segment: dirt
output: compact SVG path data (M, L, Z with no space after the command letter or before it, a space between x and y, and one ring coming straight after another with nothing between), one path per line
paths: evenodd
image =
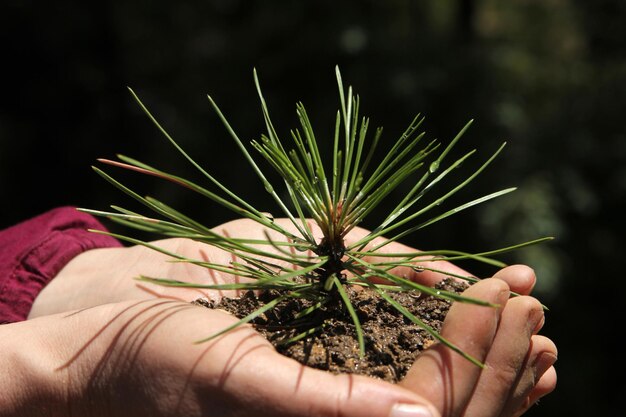
M356 311L363 329L365 344L365 355L361 358L354 324L348 312L337 299L302 319L294 321L295 314L310 306L310 301L299 299L292 299L281 302L275 308L256 318L252 323L275 347L282 354L292 358L307 366L336 373L351 373L364 375L395 383L403 378L418 355L434 341L430 334L404 316L371 289L346 286L346 290ZM410 291L390 293L395 300L438 332L452 302ZM250 291L237 298L224 298L218 303L202 300L195 301L205 307L222 309L240 318L245 316L277 297L279 293L275 291L268 291L258 296ZM448 279L441 282L436 288L461 293L468 285ZM286 339L323 324L322 330L289 344L282 343Z

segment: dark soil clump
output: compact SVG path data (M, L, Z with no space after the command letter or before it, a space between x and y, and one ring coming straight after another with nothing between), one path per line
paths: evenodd
M365 355L361 359L354 325L349 314L338 299L299 319L294 315L310 306L311 302L301 299L291 299L281 302L275 308L251 321L255 328L274 344L277 351L308 366L336 373L351 373L364 375L395 383L403 378L420 352L433 343L433 337L400 313L376 293L368 288L355 288L347 286L346 290L362 325L365 342ZM392 298L429 326L438 332L451 305L449 301L411 291L390 293ZM280 295L277 291L271 290L257 296L250 291L237 298L224 298L218 303L199 300L195 302L210 308L218 308L242 318ZM467 288L467 284L446 278L436 288L460 293ZM286 345L284 340L300 335L307 330L321 326L321 330Z

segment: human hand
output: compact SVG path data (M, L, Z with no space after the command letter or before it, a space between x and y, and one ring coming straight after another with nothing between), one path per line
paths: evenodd
M159 277L199 284L224 284L241 281L240 277L182 262L173 262L171 257L146 247L138 245L129 247L95 249L82 253L69 262L39 294L30 311L29 318L127 300L140 300L163 298L189 302L199 298L217 299L223 296L234 296L236 291L224 291L169 287L144 284L133 279L139 276ZM205 244L187 239L171 238L149 243L163 250L193 259L225 265L229 265L234 259L231 254ZM285 241L283 236L248 219L238 219L218 226L213 229L217 233L234 238L241 238L265 240L267 232L274 241ZM446 276L426 270L418 274L409 268L398 268L396 273L420 282L425 285L433 285ZM434 261L421 264L453 273L468 274L453 264L440 261ZM395 242L381 248L380 252L414 252L412 248ZM347 236L347 243L354 242L362 238L368 231L362 228L356 228ZM276 223L292 233L298 233L288 219L275 219ZM314 224L309 224L315 236L321 240L322 234ZM381 243L384 238L377 238L371 245Z
M413 370L402 384L432 400L445 416L483 415L475 410L490 409L491 415L514 415L530 406L538 397L552 390L555 383L555 369L550 367L541 378L543 364L530 360L542 356L538 353L557 354L551 341L540 336L530 336L520 322L505 319L494 336L494 321L502 317L515 318L536 307L537 301L529 297L518 297L514 300L524 300L521 307L515 307L520 301L499 303L507 308L499 310L486 309L472 316L465 309L476 306L455 306L445 323L444 336L471 354L473 350L462 347L467 343L481 345L483 350L474 355L480 359L486 359L488 368L482 371L456 355L449 359L450 352L438 346L421 357L442 356L440 374L445 375L453 372L455 384L439 384L439 390L423 388L431 382L431 374L417 370L424 366L425 358L417 362ZM140 274L201 283L218 283L233 282L237 277L216 273L189 264L167 263L166 255L141 247L89 251L71 263L44 291L35 304L30 317L71 308L82 308L107 302L114 302L132 299L142 300L158 297L190 301L201 296L216 299L220 294L188 289L140 286L130 278ZM154 243L163 248L189 257L227 264L231 261L230 255L198 243L180 239L170 239ZM264 238L264 230L245 220L239 220L220 226L217 230L232 237ZM528 295L534 283L534 275L524 278L523 274L508 271L496 276L510 285L512 291ZM516 390L509 392L504 388L499 391L500 396L494 400L492 388L498 384L499 375L514 364L514 375L522 380L508 379L508 387ZM425 272L416 274L411 270L397 272L426 284L433 284L442 275ZM487 280L470 288L476 297L488 299L494 295L486 290L493 284ZM506 334L515 335L523 342L507 350L501 346ZM439 262L436 267L456 273L466 273L451 264ZM412 249L394 243L383 249L397 253ZM494 315L485 320L474 318L490 310ZM357 240L365 231L361 229L353 231L351 238ZM537 381L532 381L528 376L537 373ZM477 325L469 331L468 323ZM73 291L76 295L67 297ZM462 313L452 313L460 309ZM464 397L457 392L465 392ZM470 339L464 339L470 333ZM519 403L519 409L513 409ZM501 410L502 414L493 411Z
M44 339L49 355L27 349L12 348L40 358L47 372L43 383L35 383L30 379L16 385L35 387L33 398L45 398L49 407L57 406L54 414L66 415L65 409L87 414L104 406L106 415L176 415L180 413L193 416L196 410L215 410L215 415L391 415L394 405L401 404L405 416L407 404L418 404L437 413L426 400L403 388L360 376L339 376L305 367L277 353L266 340L246 325L204 345L194 345L194 341L234 323L234 318L222 312L192 306L187 302L201 296L215 298L220 295L193 290L161 287L143 287L131 278L140 274L166 277L201 283L231 282L238 278L224 274L218 274L186 263L170 263L167 256L141 246L125 248L98 249L86 252L69 263L37 299L28 321L10 326L19 333L4 340L27 341L29 346L39 346L32 334ZM169 239L152 243L163 249L195 258L227 264L231 261L230 255L203 244L183 239ZM263 231L251 228L248 221L236 221L220 227L219 232L233 236L264 238ZM66 391L67 380L72 380L72 390ZM37 411L37 406L30 397L27 401ZM102 399L94 403L86 402L86 398ZM205 392L204 396L192 395L198 390Z
M391 417L408 415L391 413L398 404L428 404L423 398L402 387L360 376L336 375L304 366L277 353L267 341L249 325L242 326L210 342L198 344L194 342L233 323L236 319L226 313L177 301L157 299L153 300L135 300L102 305L77 311L45 316L0 327L0 387L0 416L27 417L45 415L55 417L75 416L156 417L244 416L275 417L318 416Z
M438 343L422 353L401 384L431 401L444 417L493 417L518 416L527 411L538 399L554 390L556 383L556 372L553 365L557 357L557 349L552 340L537 334L545 322L541 304L534 298L529 296L536 280L534 272L526 266L516 265L504 269L495 274L493 278L480 281L465 291L464 295L486 300L501 306L497 309L461 303L455 303L446 317L441 334L453 343L485 364L483 370ZM510 291L516 292L522 296L509 298Z

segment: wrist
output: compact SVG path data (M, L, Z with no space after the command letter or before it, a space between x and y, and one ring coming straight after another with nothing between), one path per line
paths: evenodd
M64 372L56 372L50 350L39 336L39 330L33 328L33 322L29 321L0 326L0 370L0 387L0 417L25 417L46 415L51 416L61 415L60 411L63 407L64 400L58 379L63 377Z
M0 268L0 324L26 320L34 300L42 289L49 283L66 264L79 254L90 249L101 247L122 246L119 242L110 236L88 232L87 229L105 229L94 217L68 207L59 208L0 231Z
M113 256L121 248L99 248L85 251L74 256L55 276L48 285L43 288L34 300L27 319L88 307L112 300L104 299L114 293L113 277L116 271L111 265L116 265L115 258L107 265L107 260Z

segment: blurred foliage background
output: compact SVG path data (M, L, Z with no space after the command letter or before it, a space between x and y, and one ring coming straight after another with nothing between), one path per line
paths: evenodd
M331 137L338 102L333 66L340 65L344 80L361 93L363 113L372 117L372 125L385 127L385 140L394 141L417 112L425 114L428 137L449 140L471 118L477 120L459 148L477 148L484 159L505 139L509 144L495 164L460 197L467 199L510 186L519 186L516 192L417 234L406 242L422 249L446 248L484 250L542 236L555 235L556 241L512 254L506 261L528 263L538 271L537 295L550 307L544 332L556 341L560 351L558 389L528 414L534 416L622 415L620 401L626 394L624 355L617 337L624 329L624 296L619 287L623 275L615 258L626 251L622 218L626 192L626 2L618 0L510 0L474 0L302 1L298 2L215 0L169 2L140 0L103 2L4 0L0 6L2 92L0 100L0 228L63 204L102 209L113 203L128 205L128 200L89 169L96 159L122 153L191 178L196 175L162 138L133 101L125 86L134 88L157 117L194 157L236 190L269 211L275 210L210 108L205 95L211 93L242 138L258 138L264 128L251 71L256 67L276 125L284 137L296 125L295 102L304 101L321 138ZM214 226L233 217L226 212L165 184L124 174L123 179Z

